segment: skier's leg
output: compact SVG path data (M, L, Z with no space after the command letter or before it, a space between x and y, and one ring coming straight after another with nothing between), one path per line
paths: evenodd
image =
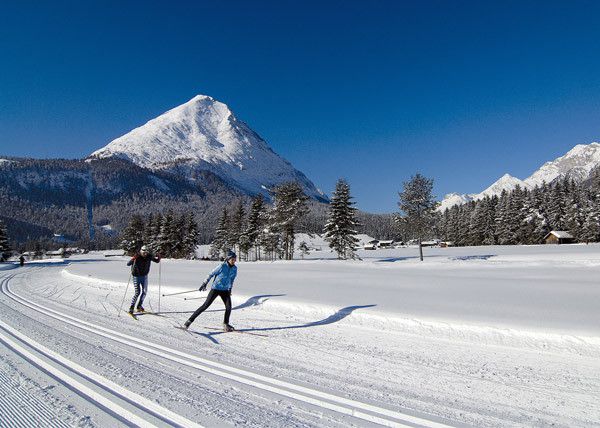
M210 306L215 299L218 295L217 291L213 289L211 289L203 305L202 305L193 313L185 324L187 326L189 326L196 318L199 315Z
M130 312L133 312L133 309L140 294L140 290L139 277L135 276L133 276L134 294L130 307Z
M143 302L147 293L148 283L148 276L143 276L139 278L139 279L141 291L141 294L137 308L142 309L143 309Z
M225 306L224 324L228 325L232 308L231 297L231 291L222 291L224 292L220 292L220 296Z

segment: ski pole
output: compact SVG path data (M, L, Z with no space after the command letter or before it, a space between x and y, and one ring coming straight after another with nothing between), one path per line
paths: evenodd
M177 295L183 294L190 293L198 291L199 290L195 289L193 290L187 291L174 293L166 294L162 294L163 297Z
M202 296L204 297L188 298L184 298L184 300L192 300L205 299L208 297L206 296Z
M159 259L159 288L158 307L158 312L162 311L161 310L161 264Z
M118 316L119 318L121 313L123 304L125 300L128 290L129 284L131 280L132 274L130 274L127 285L122 301L122 302L119 309Z

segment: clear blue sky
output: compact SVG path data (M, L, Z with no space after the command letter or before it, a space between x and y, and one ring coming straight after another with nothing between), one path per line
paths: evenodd
M340 176L348 179L359 208L376 213L396 210L397 190L416 171L435 179L435 192L440 198L447 192L479 192L506 172L524 179L544 162L565 153L576 144L600 139L600 2L453 1L227 1L155 2L3 1L0 7L0 155L75 158L85 156L133 128L200 93L225 102L276 150L328 193Z

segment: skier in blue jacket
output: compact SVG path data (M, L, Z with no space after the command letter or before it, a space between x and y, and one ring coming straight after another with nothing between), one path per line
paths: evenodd
M198 308L185 323L184 326L187 329L201 313L209 307L218 296L223 300L226 309L224 318L223 329L228 332L235 329L229 324L229 320L231 312L231 290L237 274L236 259L236 255L233 251L229 251L224 262L213 270L203 282L199 289L201 292L206 289L209 282L213 277L215 278L210 291L203 305Z

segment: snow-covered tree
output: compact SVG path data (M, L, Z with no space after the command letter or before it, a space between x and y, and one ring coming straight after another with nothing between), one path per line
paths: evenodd
M229 236L229 217L228 213L227 208L223 208L223 209L217 228L215 232L215 236L211 245L210 253L212 258L219 259L224 252L228 250Z
M172 210L170 210L163 216L160 228L160 230L157 242L157 250L163 257L173 257L173 252L178 248L177 231L178 226Z
M245 228L245 210L241 200L236 205L231 216L229 231L230 240L229 244L230 248L234 249L240 253L240 244L242 240L242 235Z
M280 232L283 255L286 260L293 259L295 234L300 221L308 212L308 208L307 204L308 198L304 193L301 186L296 182L288 182L276 187L273 192L274 201L271 218L272 222L272 229Z
M579 240L588 243L591 242L596 242L600 240L600 208L597 200L589 200L584 209L584 220L582 225Z
M341 179L338 181L330 203L329 218L324 229L324 239L329 242L329 246L337 253L339 259L357 258L355 251L359 241L356 237L357 232L356 230L359 225L356 215L357 210L354 206L350 192L349 184L345 180Z
M185 218L184 225L184 235L182 240L183 244L183 256L187 258L194 258L195 254L196 247L199 243L199 235L198 226L193 212L189 212Z
M585 222L586 208L582 190L578 187L573 186L569 191L566 197L567 201L565 208L565 220L564 220L566 228L577 241L580 241L583 233L583 226Z
M248 217L246 229L244 232L244 244L248 247L247 254L251 248L255 249L254 259L260 259L260 245L258 245L258 240L264 225L264 219L265 211L264 200L262 196L258 195L253 199Z
M132 255L141 247L143 243L145 226L142 218L138 215L134 215L131 219L128 225L126 226L121 235L121 243L120 247L128 254Z
M418 173L408 181L404 183L403 191L399 193L400 200L398 204L401 212L414 232L415 236L418 240L420 259L423 260L423 254L421 242L425 234L431 229L433 221L435 217L435 210L438 204L435 199L432 193L433 187L433 179L429 179Z

